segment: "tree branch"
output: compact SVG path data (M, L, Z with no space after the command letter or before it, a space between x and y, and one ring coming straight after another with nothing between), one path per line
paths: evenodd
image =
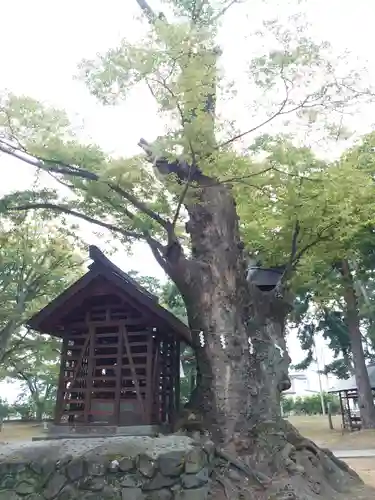
M210 21L213 23L217 21L219 19L234 5L240 3L239 0L230 0L226 6L224 6L222 10L218 12L218 14Z
M45 209L73 216L107 229L111 231L116 232L124 236L137 239L145 239L144 234L126 230L120 228L112 224L104 222L73 210L66 206L62 205L58 205L50 203L32 203L28 204L14 207L7 207L7 211L25 211L33 209Z
M8 141L0 138L0 151L16 158L30 165L40 169L48 173L66 174L67 175L79 177L90 180L98 180L98 176L95 174L85 170L66 164L63 162L55 160L51 160L31 155L26 151L9 143ZM50 164L49 168L44 164Z
M169 275L167 271L168 267L168 264L163 254L164 252L164 248L162 245L148 237L146 237L146 240L156 260L163 270Z
M296 220L293 232L291 250L290 258L289 261L291 267L297 255L297 251L298 237L300 233L300 224L298 219L296 219Z
M137 209L141 212L147 215L166 230L169 245L175 248L179 247L181 253L182 249L174 232L174 225L169 221L164 219L145 204L130 193L124 190L119 186L109 181L102 181L97 174L62 162L33 156L24 152L0 139L0 151L13 156L33 166L49 173L53 172L57 174L85 179L97 182L104 182L115 192L128 201ZM34 209L47 209L73 216L120 234L127 237L145 241L150 245L152 252L160 243L153 238L148 231L137 232L123 229L113 224L107 223L94 218L71 209L67 206L50 203L32 203L19 206L6 208L10 211L24 211ZM122 207L122 211L132 220L135 216L126 207ZM184 165L188 173L191 167ZM144 141L147 145L147 149L150 150L150 146Z
M21 206L8 208L9 211L18 211L34 209L47 209L73 216L120 234L126 237L146 241L150 247L154 255L156 250L161 253L164 249L163 245L154 238L146 231L140 233L133 231L121 229L119 227L82 214L62 205L57 205L50 203L37 203L33 204L29 204ZM173 240L168 240L177 243L177 239ZM164 267L157 258L159 264L164 268Z
M298 237L300 233L300 224L297 218L293 229L291 249L289 260L286 266L280 279L280 283L283 284L289 279L295 265L294 263L296 258L297 252Z
M23 334L23 336L14 343L14 345L7 350L2 353L0 351L0 363L2 363L7 359L8 359L11 354L19 349L19 348L23 343L29 332L27 330L27 332ZM1 338L1 333L0 336Z
M52 384L47 384L44 397L45 400L49 400L48 399L51 395L52 391L55 389L56 385Z
M185 183L184 187L179 198L177 206L173 219L172 224L174 228L176 224L180 213L181 208L185 198L190 185L190 181L188 178Z
M269 123L273 120L279 116L287 115L296 111L299 109L303 109L310 108L316 106L324 106L324 103L320 102L322 95L310 101L312 95L308 95L300 102L295 106L285 109L288 103L290 87L289 86L290 83L287 79L283 74L283 68L281 68L281 76L285 87L286 95L280 106L278 110L268 118L259 124L243 132L238 134L217 146L217 149L224 147L241 138L259 129ZM333 101L329 104L338 104L342 101Z
M190 150L192 157L192 163L188 167L187 177L185 183L184 187L179 198L177 206L172 222L172 227L174 231L180 212L183 203L189 188L191 184L191 177L193 171L199 171L196 167L195 154L192 144L189 139L189 144ZM179 102L177 97L167 83L166 79L161 76L160 77L161 80L150 79L160 85L169 92L171 96L174 100L181 119L181 123L184 128L187 122L183 110ZM149 158L152 153L145 140L141 138L139 144L146 152ZM157 162L153 161L155 166L157 166ZM196 5L195 3L193 10L195 9ZM151 93L152 91L151 87L150 89Z
M332 236L331 234L324 235L325 232L339 224L338 220L335 222L330 224L318 232L316 238L309 243L304 246L296 255L294 260L293 265L296 266L304 254L309 250L320 242L329 240Z
M157 157L154 152L152 146L145 139L141 138L138 144L145 152L148 158L148 161L154 165L155 167L162 175L175 174L180 181L185 181L190 177L191 182L195 182L198 184L203 184L206 186L210 178L204 175L198 167L194 164L189 164L185 161L181 161L177 159L173 162L161 157Z
M27 163L48 173L52 172L57 174L80 178L98 182L102 182L106 184L115 192L127 200L136 208L147 215L164 228L167 232L171 230L172 225L169 221L165 220L158 214L148 207L146 204L139 200L133 195L112 182L103 180L96 174L81 168L58 161L30 155L9 144L0 138L0 151L17 158L26 163Z
M238 134L230 139L218 145L217 149L224 147L241 138L259 129L269 123L273 120L278 116L285 114L284 111L289 99L289 88L286 80L283 79L285 86L286 94L278 110L272 115L270 117L259 124L243 132Z
M15 375L18 375L27 385L32 396L35 392L35 388L33 384L30 379L30 377L26 375L20 367L19 369L15 363L11 363L15 371Z
M201 0L194 0L191 10L191 19L194 24L196 24L205 2L205 0L199 1ZM199 9L198 6L198 1L200 4Z
M155 21L159 18L150 6L146 0L136 0L137 3L144 14L150 23L155 23ZM163 17L164 17L162 13L161 15Z

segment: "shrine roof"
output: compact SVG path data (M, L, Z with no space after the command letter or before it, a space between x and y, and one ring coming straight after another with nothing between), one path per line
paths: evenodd
M55 335L60 335L55 331L50 331L52 325L56 324L57 319L77 305L84 292L86 297L88 296L95 280L102 279L110 283L117 289L123 292L139 305L140 308L150 313L153 317L157 317L161 322L175 334L186 342L192 344L191 333L189 328L169 311L160 305L156 296L151 293L128 274L122 270L109 259L95 246L89 246L89 256L92 262L88 267L88 272L74 283L37 313L28 321L27 326L41 333L45 333Z

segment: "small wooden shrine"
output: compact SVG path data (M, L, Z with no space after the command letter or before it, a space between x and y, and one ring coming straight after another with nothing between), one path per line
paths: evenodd
M346 380L340 380L336 386L327 392L338 395L340 403L340 407L342 419L342 429L351 431L360 430L362 426L359 407L358 406L358 391L355 376L353 376ZM375 364L373 363L367 366L367 370L374 400L375 402Z
M155 425L172 424L179 409L180 343L191 344L190 330L169 312L158 304L158 299L106 258L98 248L91 246L90 257L93 261L85 275L33 317L27 326L39 332L60 337L62 341L61 365L55 414L55 424L70 426L107 425L114 426Z

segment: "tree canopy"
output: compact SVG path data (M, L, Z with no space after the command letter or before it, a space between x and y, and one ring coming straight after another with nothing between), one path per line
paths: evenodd
M51 414L53 407L55 403L60 362L60 341L55 338L29 332L25 335L19 334L13 337L5 360L4 360L0 369L0 379L4 379L10 382L16 381L20 384L21 390L18 400L24 400L29 401L29 406L32 412L39 421L47 413Z
M226 185L233 185L242 238L249 251L261 253L263 259L280 263L299 259L319 241L321 255L327 252L335 253L337 244L367 218L364 207L369 196L366 173L347 163L332 165L319 159L307 148L294 146L288 137L265 135L255 138L261 126L285 116L309 127L312 134L323 120L336 121L336 134L342 132L341 112L355 102L371 98L366 88L360 88L361 79L350 72L340 79L336 73L328 43L316 43L304 35L298 20L291 19L291 29L267 19L262 30L272 41L272 50L256 55L249 63L248 85L270 96L264 107L266 119L243 131L233 130L230 117L219 114L220 103L226 101L228 88L234 85L222 64L217 41L218 23L229 8L240 2L185 2L174 0L165 4L165 13L159 17L147 2L138 2L151 27L139 43L133 44L124 39L120 45L95 59L82 61L80 73L90 92L105 104L115 104L127 98L135 85L150 90L168 124L167 132L151 144L142 139L139 144L146 154L128 158L110 156L97 145L82 143L64 111L49 107L32 99L9 94L3 98L1 151L14 156L53 176L70 190L45 188L13 193L2 200L3 210L45 209L57 213L67 213L114 231L124 241L144 240L150 245L160 265L166 265L164 253L174 240L186 247L190 238L185 226L187 214L184 205L197 195L196 169ZM167 180L161 177L166 159L180 162L180 171L170 172ZM239 139L246 141L246 147L237 148ZM213 109L205 109L206 97ZM158 168L150 169L150 159ZM358 188L354 196L353 181ZM336 243L327 247L328 240ZM325 135L330 136L327 125Z
M83 267L83 260L79 250L80 243L78 237L73 234L74 228L59 226L49 218L40 218L34 212L27 215L19 214L10 218L2 216L0 223L1 267L0 276L0 294L2 305L0 316L0 361L8 357L7 348L13 334L19 333L21 327L29 317L64 290L74 279L81 275ZM21 337L14 342L21 342Z

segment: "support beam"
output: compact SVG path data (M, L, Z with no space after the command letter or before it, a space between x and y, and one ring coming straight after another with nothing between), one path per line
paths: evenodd
M85 387L86 386L84 410L84 422L89 424L89 418L91 410L91 400L93 381L93 375L95 352L95 326L89 323L89 345L88 364Z
M127 331L124 324L121 329L123 337L127 355L135 387L136 394L142 413L144 421L146 418L144 403L140 390L139 384L135 367L133 359L130 348L129 340L127 335Z

